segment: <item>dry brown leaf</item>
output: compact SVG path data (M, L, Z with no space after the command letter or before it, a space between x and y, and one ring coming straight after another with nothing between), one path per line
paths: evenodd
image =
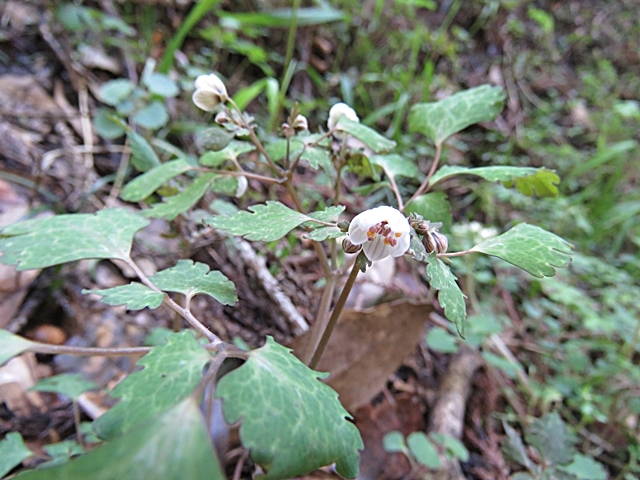
M404 300L396 302L383 304L362 311L344 310L316 370L331 373L326 382L340 394L340 400L347 410L354 411L357 407L369 402L382 388L385 382L407 356L411 354L421 339L423 329L429 315L433 309L432 305L416 304ZM307 343L306 334L295 339L291 344L295 355Z

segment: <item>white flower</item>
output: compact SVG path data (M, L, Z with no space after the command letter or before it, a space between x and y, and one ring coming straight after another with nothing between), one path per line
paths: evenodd
M229 99L225 85L219 77L214 74L207 75L201 75L196 78L195 83L195 90L192 96L192 100L196 106L205 111L213 111L220 103L224 103Z
M400 211L390 206L380 206L363 212L357 215L350 224L348 233L350 242L355 245L363 245L364 253L370 261L375 261L388 257L386 256L398 257L402 255L408 250L410 243L410 226L408 221Z
M331 130L335 128L338 121L343 115L350 120L354 121L359 122L359 118L354 110L350 107L344 103L338 103L333 105L329 112L329 117L327 123L328 129ZM341 135L335 135L339 137Z
M238 198L242 197L246 191L248 187L248 182L247 178L244 175L236 177L238 185L238 186L235 193L235 197Z

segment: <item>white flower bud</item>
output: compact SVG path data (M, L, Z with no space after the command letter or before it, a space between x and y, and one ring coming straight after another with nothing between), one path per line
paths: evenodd
M238 184L238 185L237 189L235 193L235 197L238 198L242 197L246 191L248 187L248 181L246 177L244 176L240 176L236 177Z
M195 83L195 90L192 96L192 100L196 106L205 111L213 111L221 103L225 103L229 99L225 85L219 77L214 74L207 75L201 75L196 78Z
M362 245L366 256L371 261L380 260L388 256L397 257L401 256L408 250L410 243L410 227L409 222L401 212L391 206L380 206L361 213L354 218L349 227L349 241L354 245Z
M301 131L308 130L308 123L307 118L300 114L298 114L295 118L292 125L293 129L297 132Z
M329 117L327 123L328 129L331 130L335 128L338 121L342 116L346 116L349 119L353 121L359 122L359 118L354 110L350 107L344 103L337 103L331 107L329 113Z

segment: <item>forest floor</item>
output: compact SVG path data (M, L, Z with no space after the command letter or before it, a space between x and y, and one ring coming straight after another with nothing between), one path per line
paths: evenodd
M432 2L377 2L328 2L346 15L342 20L299 27L293 52L298 69L291 79L284 110L298 102L313 131L325 123L329 106L339 100L350 103L368 123L410 150L415 138L401 131L410 105L486 83L502 86L507 94L504 110L492 125L475 126L454 137L445 158L450 164L540 166L555 169L563 180L559 199L519 198L506 189L494 194L474 181L451 186L453 223L498 228L517 219L537 224L573 242L580 257L573 271L553 284L533 281L501 265L483 263L474 274L463 264L454 264L474 321L485 324L470 331L479 339L468 344L455 338L423 276L405 259L381 268L377 277L358 284L343 318L360 335L356 340L346 331L327 356L336 359L345 349L357 357L346 360L351 370L338 389L365 441L360 477L375 479L430 478L505 479L524 469L505 453L506 423L525 425L551 411L559 411L575 437L578 450L604 466L607 478L634 478L640 474L638 336L640 316L635 287L640 277L639 180L640 19L635 1L597 2ZM85 212L126 204L117 197L132 172L126 169L130 150L122 136L111 139L98 135L94 120L105 106L99 92L104 82L123 77L137 85L150 58L158 63L190 10L189 2L80 2L95 13L89 26L63 8L67 4L6 0L0 10L0 227L35 214ZM187 258L206 263L234 281L240 302L233 308L196 297L193 312L222 339L260 347L268 334L287 346L314 321L323 293L317 282L323 277L309 243L268 245L240 240L200 227L191 215L171 222L156 220L137 237L134 254L149 275ZM81 290L109 288L129 282L136 274L118 261L86 261L21 273L0 265L0 328L46 343L100 347L141 346L151 333L179 327L181 321L168 309L130 311L108 306ZM165 100L169 123L142 133L198 156L194 124L204 118L190 102L194 72L220 71L233 95L267 76L282 79L288 29L256 23L237 31L219 12L243 12L243 7L224 1L201 19L176 52L172 76L182 92ZM24 355L12 381L0 385L0 435L18 431L35 452L75 435L73 407L63 396L27 391L37 380L61 373L77 373L109 389L134 368L138 358ZM390 432L440 432L460 439L470 455L429 476L404 454L386 452L382 438ZM92 420L113 403L104 391L82 396L82 420ZM264 197L290 202L284 189L249 182L255 196L237 201L242 208ZM274 121L264 92L247 107L257 119ZM323 193L312 171L300 170L295 181ZM356 213L370 205L353 193L344 198L348 213ZM529 444L525 450L535 464L546 464ZM285 2L239 2L260 4L262 12ZM604 264L609 284L594 283ZM238 453L226 459L229 472L234 472ZM334 478L328 470L308 478ZM242 474L249 478L253 467L247 461ZM354 344L370 346L354 353ZM345 189L357 185L347 177Z

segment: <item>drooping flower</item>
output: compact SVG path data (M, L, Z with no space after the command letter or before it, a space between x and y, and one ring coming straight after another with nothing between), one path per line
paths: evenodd
M225 85L219 77L214 74L210 74L208 75L201 75L196 78L195 83L196 90L194 92L192 96L192 100L196 106L205 111L213 111L221 103L225 103L229 99Z
M353 121L359 122L359 118L354 110L350 107L344 103L337 103L331 107L329 113L329 117L327 123L328 129L331 130L335 128L337 124L339 119L343 116ZM341 137L342 134L335 136Z
M348 233L350 242L355 245L362 245L366 256L371 261L380 260L388 256L397 257L402 255L408 250L410 243L410 226L406 217L398 210L389 206L381 206L359 213L351 222Z

